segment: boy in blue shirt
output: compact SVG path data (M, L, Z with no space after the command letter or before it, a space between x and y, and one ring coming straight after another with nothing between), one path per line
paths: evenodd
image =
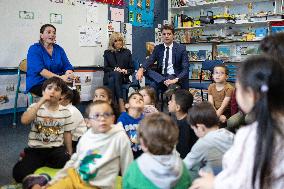
M129 96L128 101L125 105L127 112L123 112L118 119L118 122L121 122L131 142L131 146L133 153L135 159L141 155L143 153L141 147L138 143L137 136L137 129L140 121L144 116L143 117L144 102L143 97L140 93L136 92L134 92Z

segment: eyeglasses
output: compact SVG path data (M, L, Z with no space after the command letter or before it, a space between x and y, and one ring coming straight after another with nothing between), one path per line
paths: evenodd
M223 75L227 73L224 72L213 72L214 75Z
M110 112L105 112L103 113L99 114L101 113L97 113L93 115L88 117L88 119L97 120L101 117L103 117L105 119L109 118L114 114Z

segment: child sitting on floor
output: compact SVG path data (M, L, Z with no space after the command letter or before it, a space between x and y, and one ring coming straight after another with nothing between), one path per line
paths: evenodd
M133 157L128 138L121 124L114 125L114 117L112 108L106 101L96 101L89 106L87 110L88 119L86 118L87 122L90 126L90 128L81 138L77 147L77 152L73 154L70 161L68 161L64 168L58 172L54 179L50 181L46 188L51 189L73 189L110 188L114 188L115 180L121 170L122 175L133 160ZM34 183L35 178L27 179L26 183L30 183L30 185L33 185L32 189L41 188L41 183Z
M123 188L126 189L142 189L140 188L155 189L161 188L170 189L170 188L177 189L187 189L191 183L191 179L185 166L181 159L174 149L175 145L177 144L179 131L175 123L171 119L170 117L163 113L154 113L147 116L142 120L138 129L138 137L144 153L130 165L127 171L123 177Z
M156 94L154 89L148 86L144 86L146 87L142 87L139 91L139 93L143 96L144 104L144 109L143 114L145 115L153 113L157 113L158 111L156 107L155 108L156 98Z
M227 84L228 75L228 71L225 65L221 64L214 66L213 75L213 79L215 83L209 85L208 90L208 101L212 104L216 111L217 115L219 118L224 127L225 126L226 120L231 116L230 103L231 98L234 88L228 82Z
M68 87L67 91L62 95L60 102L60 104L66 107L71 113L71 118L75 127L77 127L75 129L71 131L72 137L72 144L73 152L77 151L76 150L77 145L80 138L87 130L87 127L83 117L81 113L75 106L76 104L77 106L80 102L80 95L77 90L73 89Z
M28 139L28 148L25 149L23 158L17 162L13 169L13 177L18 182L22 182L23 178L32 173L39 168L45 166L53 168L62 168L69 159L72 152L72 139L71 132L75 127L73 124L70 111L58 103L62 94L66 92L67 86L64 81L57 77L53 77L43 82L42 91L43 97L36 103L31 104L25 113L24 111L20 121L25 125L31 124L31 130Z
M181 158L185 158L188 153L191 149L194 144L197 140L198 139L194 132L190 126L187 121L188 111L192 106L193 101L193 97L191 93L189 91L182 89L178 89L171 95L171 99L168 103L168 109L170 113L174 113L175 115L175 120L178 126L179 130L179 135L178 142L176 148L179 153Z
M191 150L183 160L187 167L193 180L198 177L198 173L200 169L204 169L211 170L216 174L222 170L222 159L225 152L232 146L234 139L234 134L225 129L219 129L219 119L216 114L214 107L208 102L204 101L192 107L189 112L189 122L196 135L199 137L198 141L194 144Z
M133 153L135 159L140 156L143 152L140 145L138 144L137 135L137 129L139 125L139 122L143 119L144 115L142 114L144 106L143 97L140 93L136 92L134 92L129 96L128 101L125 105L127 112L122 112L122 113L118 119L118 122L121 122L131 142L131 146Z

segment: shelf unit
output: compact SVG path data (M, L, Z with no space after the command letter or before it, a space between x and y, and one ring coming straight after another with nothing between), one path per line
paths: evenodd
M204 39L201 41L189 42L180 42L185 45L190 55L200 51L207 51L213 60L221 56L218 56L218 50L222 49L222 47L226 47L231 48L236 51L226 60L224 62L227 66L233 72L228 80L234 83L236 71L242 59L243 59L247 56L241 53L247 49L253 51L252 55L255 53L260 41L259 39L250 41L239 40L241 38L235 37L246 33L250 33L256 29L265 28L269 28L270 22L273 21L283 21L284 19L280 19L257 21L250 21L253 19L248 19L249 21L240 23L240 20L236 23L225 23L205 24L200 26L190 27L179 27L175 28L176 32L184 36L186 31L191 34L196 31L201 31L200 38ZM244 14L248 14L251 16L262 11L280 15L282 15L282 8L283 10L282 0L230 0L197 4L194 6L189 6L171 7L171 0L169 0L168 3L168 12L169 10L168 19L170 23L174 14L183 14L195 18L202 13L203 17L207 11L213 11L215 15L219 15L225 12L235 15ZM202 68L200 66L204 60L190 60L190 70ZM200 83L197 77L190 79L190 83ZM233 36L231 40L228 39L222 40L227 35ZM252 7L249 11L248 7L249 2ZM210 37L215 39L212 41L208 40ZM194 76L199 75L194 72ZM217 39L221 37L221 40Z

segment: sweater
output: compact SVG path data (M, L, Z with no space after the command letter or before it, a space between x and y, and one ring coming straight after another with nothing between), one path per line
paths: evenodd
M223 171L215 177L214 185L214 189L245 189L252 188L252 178L254 158L258 124L255 122L250 125L248 125L239 129L235 137L234 143L232 147L226 152L223 158ZM284 172L284 160L283 141L283 137L278 135L275 139L275 144L276 148L274 154L271 155L271 160L275 166L271 168L273 176L272 181L270 188L273 189L284 189L284 182L283 178ZM256 184L256 189L258 189L260 185ZM258 183L259 178L257 175L256 180Z
M179 156L175 153L168 155L153 155L149 153L144 153L136 160L130 165L126 173L123 178L123 188L126 189L160 189L158 188L167 189L173 188L176 189L187 189L191 184L191 180L187 170Z
M130 143L126 134L121 124L112 125L112 129L105 133L94 133L92 129L89 129L81 138L78 144L76 153L72 155L71 159L67 162L64 168L57 173L55 177L50 183L51 185L57 181L67 176L67 170L72 167L76 170L80 177L87 185L100 187L101 188L114 188L115 180L119 173L120 170L123 175L129 164L133 161L133 157L130 146Z
M203 137L199 138L185 158L184 162L186 166L189 170L193 180L198 177L198 173L201 168L205 168L214 170L218 170L222 169L222 159L225 152L232 146L234 139L234 134L225 129L217 129L219 130L212 131L208 133Z

